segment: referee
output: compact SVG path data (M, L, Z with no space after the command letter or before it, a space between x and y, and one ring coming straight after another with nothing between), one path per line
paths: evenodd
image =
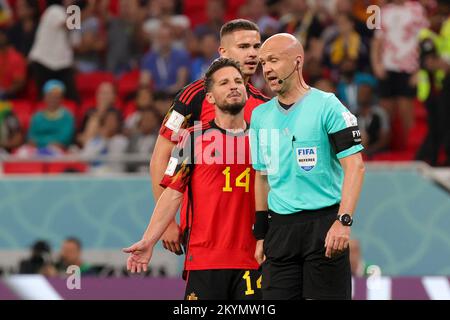
M257 171L255 185L256 207L256 221L254 227L254 234L258 241L254 257L262 266L262 290L264 299L351 299L351 275L348 246L355 207L362 187L364 172L364 166L360 152L363 148L356 118L334 95L307 86L302 75L304 56L303 47L293 35L283 33L274 35L265 41L260 50L260 58L265 78L276 97L255 109L251 121L251 146L253 167Z

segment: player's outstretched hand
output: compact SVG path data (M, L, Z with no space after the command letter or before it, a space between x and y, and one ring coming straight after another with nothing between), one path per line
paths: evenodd
M123 249L123 252L130 253L130 255L127 260L127 270L134 274L136 272L139 273L142 271L146 272L149 263L151 258L153 249L153 245L148 240L142 239L131 246Z

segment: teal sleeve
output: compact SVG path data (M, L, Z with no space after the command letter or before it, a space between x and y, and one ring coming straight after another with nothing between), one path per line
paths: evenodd
M74 119L70 112L66 111L65 112L63 124L64 123L61 127L60 135L58 140L65 146L69 146L72 141L72 140L74 133L75 126L74 125Z
M255 110L252 115L250 126L250 130L249 137L251 153L252 165L254 170L261 171L266 171L266 166L263 159L262 153L261 155L262 148L260 144L259 133L259 124L258 117Z
M338 159L341 159L351 155L359 152L363 150L364 149L362 145L360 144L351 147L341 152L336 155Z
M359 130L356 116L353 115L339 100L335 95L331 95L328 99L325 106L325 117L324 117L326 132L327 130L328 135L331 135L349 128L355 128L351 130ZM350 147L337 153L337 157L340 159L363 150L363 146L361 144L357 144Z

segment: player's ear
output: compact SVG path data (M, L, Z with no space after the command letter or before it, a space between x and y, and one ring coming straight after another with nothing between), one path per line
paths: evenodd
M215 100L214 97L211 92L207 92L206 94L206 98L209 103L214 105L215 104Z
M218 49L218 52L221 57L226 57L226 49L222 46L221 45Z

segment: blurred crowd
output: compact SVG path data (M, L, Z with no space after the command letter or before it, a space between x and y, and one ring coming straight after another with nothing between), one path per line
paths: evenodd
M177 92L190 82L201 77L208 66L218 56L219 30L223 23L237 17L250 19L258 24L263 40L276 32L289 32L298 37L305 47L304 75L307 83L322 90L335 93L350 110L358 116L367 159L381 159L383 154L400 155L399 160L424 160L433 165L450 165L450 17L450 5L448 0L371 0L235 0L229 1L215 0L0 0L0 152L25 157L36 155L51 157L69 154L92 156L137 154L149 158L156 140L161 122ZM116 172L146 170L145 166L119 163L109 164L96 161L91 163L92 168ZM66 8L74 3L81 9L79 29L68 26ZM260 70L251 81L270 96ZM374 4L381 7L381 21L374 11L368 13L367 8ZM368 17L375 27L368 29Z
M28 256L20 261L17 267L10 270L0 270L0 276L2 272L10 274L40 274L49 277L67 277L73 273L73 266L79 267L79 274L82 276L96 276L105 277L128 276L126 266L116 267L107 263L89 263L84 260L84 254L82 242L78 237L67 237L62 242L58 252L54 252L49 242L42 240L35 241L31 246ZM151 266L144 276L167 277L167 268L163 265L156 268Z

